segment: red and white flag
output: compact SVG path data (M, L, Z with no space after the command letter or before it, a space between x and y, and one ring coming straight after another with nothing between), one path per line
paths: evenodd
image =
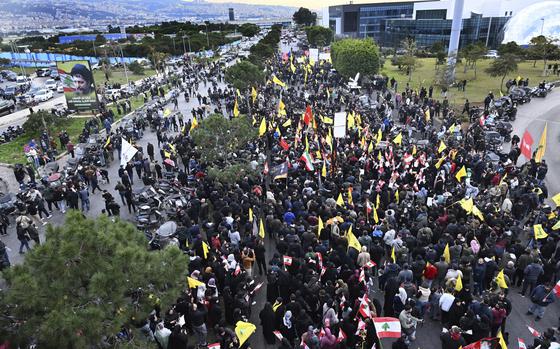
M523 154L527 159L531 159L532 157L532 146L534 142L534 141L530 133L526 130L523 135L520 145L521 154Z
M316 252L316 255L319 262L319 266L322 267L323 265L323 258L321 253L320 252Z
M343 306L346 301L345 297L343 294L342 296L339 304L341 309L342 307L343 309Z
M319 338L320 338L324 337L326 333L325 334L324 328L321 328L320 332L319 333Z
M305 151L300 158L305 164L305 166L308 171L314 171L313 158L309 152Z
M221 348L220 343L215 343L211 344L208 344L208 349L219 349Z
M347 336L342 329L343 328L339 329L339 331L338 335L337 340L336 342L339 343L348 338L347 337Z
M540 335L540 333L536 330L533 328L529 326L528 327L527 325L528 329L532 335L532 336L536 337L539 337Z
M253 293L257 292L259 290L261 290L259 289L263 286L264 282L260 282L260 283L256 285L252 292Z
M327 268L323 266L321 269L320 277L322 277L325 273L327 269Z
M370 260L370 261L367 262L364 266L364 267L371 268L372 268L376 266L376 263Z
M234 276L237 276L241 271L240 265L238 263L234 271Z
M527 347L524 340L522 338L518 338L518 343L519 349L527 349Z
M366 213L368 216L372 213L373 209L369 200L367 200L366 203Z
M268 162L265 162L264 164L264 168L263 172L265 175L269 173L269 167Z
M390 317L376 317L378 318L373 318L373 320L378 337L379 338L401 338L401 327L399 319Z
M371 313L369 305L369 300L366 293L363 297L360 303L358 312L365 318L371 318Z
M283 264L287 266L291 266L292 264L292 258L293 257L289 256L284 255L283 258Z
M552 288L552 292L557 296L555 297L560 297L560 281L558 281L555 285L553 289Z
M273 331L273 334L280 340L284 339L283 338L283 336L280 331Z
M359 335L361 331L366 329L366 325L364 321L361 320L363 319L359 319L359 320L356 333L355 334L355 335Z
M365 283L365 273L363 268L361 268L359 276L359 281L360 283L363 282Z

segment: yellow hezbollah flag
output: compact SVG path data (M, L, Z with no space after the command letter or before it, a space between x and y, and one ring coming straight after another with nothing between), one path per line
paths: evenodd
M236 323L235 332L239 342L239 347L241 347L249 338L256 330L256 326L254 324L247 322L239 321Z
M394 138L393 143L394 143L398 145L401 145L402 141L402 132L401 132Z
M381 128L379 128L377 133L377 137L376 142L378 145L379 143L382 139L382 133Z
M451 260L449 246L447 243L444 249L443 254L443 255L447 263L451 263Z
M340 192L339 195L336 201L336 204L342 207L343 205L344 207L344 202L342 196L342 195Z
M265 119L264 116L259 127L259 136L263 136L266 132L267 126L267 124Z
M280 99L279 104L278 106L279 110L285 110L285 105L283 101L281 100L283 99Z
M290 119L286 120L282 125L283 127L287 127L291 126L292 122L292 120Z
M560 229L560 219L552 228L553 230L557 230Z
M508 349L507 346L507 345L502 334L501 330L499 330L499 332L497 334L497 338L499 339L499 343L501 347L501 349Z
M283 304L277 301L276 300L272 307L274 312L276 312L278 308Z
M351 247L355 249L360 252L361 250L361 245L358 240L355 236L352 231L352 226L350 226L348 233L348 245L349 249Z
M348 203L349 205L353 205L352 191L350 187L349 186L347 195L348 199Z
M436 169L439 169L440 168L442 164L445 159L445 156L442 156L435 165Z
M440 144L438 148L438 153L440 153L444 151L447 147L443 141L444 140L440 141Z
M463 285L462 280L460 275L458 275L458 277L456 281L455 287L455 291L459 292L460 291L463 289Z
M202 241L202 246L204 257L204 259L207 259L208 253L210 249L208 245L205 241Z
M238 117L240 113L238 108L238 104L237 99L236 97L234 104L233 113L234 117Z
M537 224L533 226L534 230L534 235L536 240L542 239L547 237L548 235L544 230L541 224Z
M253 212L252 208L249 208L249 221L252 222L253 220Z
M474 205L473 204L472 214L479 218L482 221L484 221L484 217L481 211Z
M196 118L197 117L193 117L191 125L190 130L191 131L198 126L198 122Z
M499 287L503 289L507 289L508 287L506 282L505 280L504 271L503 269L497 274L496 278L496 282Z
M272 80L274 83L283 87L287 86L286 85L285 83L278 78L277 79L276 75L273 75Z
M373 211L373 217L376 224L379 222L378 213L377 214L377 210L374 206Z
M187 280L189 288L197 288L199 286L204 286L204 283L201 282L193 278L189 277L187 277Z
M396 257L395 248L393 245L391 254L391 258L394 264L395 262L396 264Z
M260 222L259 227L259 238L260 236L263 240L265 237L265 232L264 225L261 217L259 224Z
M555 195L550 199L558 206L560 206L560 193L559 193Z
M168 108L167 107L164 111L163 115L165 116L163 117L167 117L171 114L171 110Z
M456 179L460 182L462 178L466 176L467 174L465 166L463 164L463 166L455 175Z
M472 198L468 198L470 199L463 199L459 201L460 204L463 209L469 214L473 212L474 203Z
M253 86L252 89L251 94L253 103L254 103L257 97L257 92L255 88Z
M324 224L321 217L319 215L318 220L318 235L320 238L321 232L324 228Z
M539 142L539 143L535 156L535 161L540 163L545 154L546 149L547 129L547 123L545 123L545 126Z
M321 172L321 176L326 178L327 174L326 163L326 161L323 161L322 171Z

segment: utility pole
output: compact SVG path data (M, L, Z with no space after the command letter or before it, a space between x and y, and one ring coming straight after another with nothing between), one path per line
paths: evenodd
M185 55L186 53L186 49L185 45L184 36L182 36L182 40L184 52Z
M127 86L129 86L129 81L127 69L126 64L124 60L124 56L122 48L123 47L119 44L121 43L117 43L121 52L121 56L124 69L126 79L127 83Z

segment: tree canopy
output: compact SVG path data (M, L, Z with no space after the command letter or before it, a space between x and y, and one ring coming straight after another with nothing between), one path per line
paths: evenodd
M24 345L33 338L41 348L87 348L99 345L104 338L113 336L119 332L122 326L128 326L146 318L156 303L165 308L172 304L186 285L187 258L176 246L157 251L148 251L146 238L131 224L119 220L112 222L108 217L102 216L96 219L87 219L80 212L72 211L67 214L65 224L57 227L48 226L46 242L28 252L23 264L15 266L3 273L8 286L0 301L2 337L12 339L15 343Z
M331 43L333 36L333 32L330 28L326 28L321 26L312 26L306 28L306 32L308 41L311 45L316 47L319 46L327 46Z
M493 60L489 67L485 70L490 76L495 77L502 77L501 81L500 90L502 90L503 82L506 76L518 70L517 62L517 58L512 55L505 55Z
M507 55L512 55L520 57L523 57L525 53L523 48L519 46L516 42L512 41L509 42L504 44L502 44L499 46L497 51L500 56Z
M244 36L247 37L252 37L254 36L260 32L260 28L255 24L251 23L243 23L239 28L240 33Z
M243 90L252 86L256 86L264 82L265 75L263 71L257 66L248 61L242 61L226 69L225 78L227 82L233 84L237 89Z
M359 72L362 76L376 74L379 70L380 65L379 60L379 51L377 46L370 37L365 39L346 39L334 42L331 46L331 59L336 70L345 77L353 77Z
M316 21L317 16L316 13L311 12L308 8L300 7L293 15L293 19L296 24L301 25L309 26L310 25L314 25Z

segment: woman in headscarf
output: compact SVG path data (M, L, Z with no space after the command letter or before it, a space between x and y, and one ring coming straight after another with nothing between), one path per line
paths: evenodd
M297 337L296 329L293 323L292 322L292 313L289 309L284 315L281 326L281 332L284 337L288 339L289 342L293 345L296 337Z
M272 306L270 302L266 302L264 307L260 312L259 316L261 323L264 338L268 344L273 345L275 342L275 336L273 332L275 328L275 314L273 310Z

